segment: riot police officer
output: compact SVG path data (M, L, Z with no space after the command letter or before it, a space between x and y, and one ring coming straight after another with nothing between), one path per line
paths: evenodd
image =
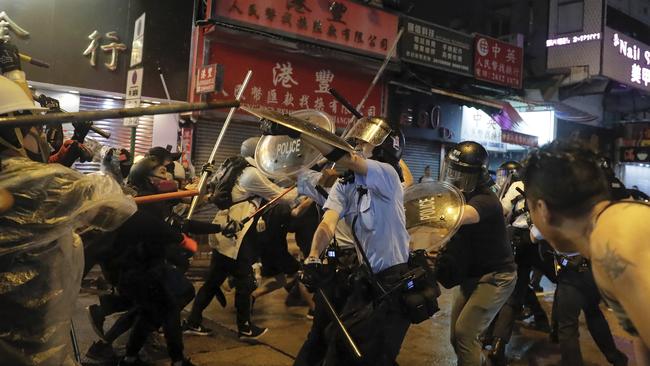
M487 328L513 291L516 278L516 269L511 248L507 241L503 210L497 196L488 187L490 180L487 170L488 154L484 147L474 141L464 141L449 150L446 156L442 172L442 180L451 183L463 192L466 202L461 219L461 228L448 244L446 256L453 256L456 269L453 278L442 278L443 285L450 287L456 284L451 313L451 342L458 358L458 365L479 365L483 363L482 348L478 338ZM439 276L444 273L440 270ZM464 271L458 269L465 267Z
M403 138L398 131L393 131L385 119L373 117L359 119L345 137L356 142L356 153L347 152L315 138L303 135L304 140L316 147L326 158L349 170L345 178L335 183L324 206L324 216L314 236L309 257L305 261L304 269L307 283L318 286L318 281L308 280L317 278L321 267L320 257L332 240L338 223L342 219L352 227L356 245L362 256L365 267L356 271L354 290L344 303L342 313L354 321L355 326L348 330L361 349L362 359L356 359L342 344L340 333L331 332L324 363L328 365L393 365L410 324L398 298L399 291L389 292L398 285L408 270L409 248L409 236L406 230L399 162L404 144ZM265 133L278 134L297 134L264 120L262 127Z

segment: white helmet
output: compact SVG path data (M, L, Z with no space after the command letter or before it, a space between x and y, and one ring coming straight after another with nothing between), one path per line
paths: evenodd
M13 81L3 76L0 76L0 115L18 111L43 111L48 110L45 108L37 107L34 103L32 99L28 97L21 87Z
M33 128L26 128L4 127L0 123L0 150L7 149L13 150L23 156L28 157L45 162L49 154L49 148L41 131ZM0 76L0 115L5 115L20 111L30 111L35 112L48 110L45 108L37 107L33 101L17 83L5 77Z

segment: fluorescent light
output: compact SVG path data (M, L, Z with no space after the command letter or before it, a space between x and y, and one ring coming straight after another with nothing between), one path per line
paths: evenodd
M79 91L73 90L68 90L68 93L75 94L79 94Z
M111 98L118 100L122 100L124 98L120 96L112 96Z

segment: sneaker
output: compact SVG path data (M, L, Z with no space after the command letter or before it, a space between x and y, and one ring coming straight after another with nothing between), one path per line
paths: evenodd
M211 334L212 333L212 329L203 326L199 324L200 325L195 325L188 323L190 322L185 321L183 324L183 333L185 334L201 336L207 336Z
M104 340L104 335L103 326L105 319L103 312L100 305L95 304L88 306L88 314L91 326L95 332L100 338L100 339Z
M112 345L108 343L101 341L96 341L90 346L86 353L86 357L93 360L99 361L112 360L116 358Z
M124 356L119 362L117 366L151 366L153 365L149 363L141 360L142 359L137 358L132 361L126 361Z
M306 318L309 320L313 320L314 318L314 311L313 309L309 309L307 315L306 313Z
M268 330L268 328L260 328L256 326L249 322L246 322L244 325L239 327L238 335L239 339L250 340L258 339L265 334Z

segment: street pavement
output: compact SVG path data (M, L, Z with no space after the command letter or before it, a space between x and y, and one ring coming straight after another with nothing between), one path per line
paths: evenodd
M283 288L257 300L254 310L253 320L259 326L269 327L269 332L257 341L249 343L238 340L236 332L233 292L226 292L228 303L225 310L214 300L204 313L206 325L215 330L211 336L184 336L186 353L198 366L238 366L251 365L280 366L291 365L311 325L311 321L306 318L307 307L286 307L285 300L287 293ZM455 356L449 342L451 291L444 289L439 301L441 309L432 319L410 327L397 362L402 366L419 365L455 365ZM549 341L547 334L528 329L519 322L508 349L511 366L532 365L541 366L560 365L559 347ZM86 307L98 301L91 286L81 292L74 318L79 347L83 356L96 337L88 322ZM582 319L580 328L582 352L587 366L609 365L597 348ZM619 348L630 357L630 365L634 365L631 340L616 323L612 312L603 307ZM169 365L165 350L163 336L152 336L152 345L147 346L145 356L156 365ZM194 262L189 274L198 289L201 277L207 268L208 258L204 256ZM544 282L546 293L540 295L544 307L550 315L552 296L552 285ZM116 351L123 353L126 336L116 342ZM108 365L92 362L82 357L84 365Z

